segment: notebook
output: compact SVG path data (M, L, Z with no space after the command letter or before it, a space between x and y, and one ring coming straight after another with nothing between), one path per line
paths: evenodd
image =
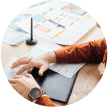
M54 100L61 101L59 102L67 103L69 99L71 93L76 79L78 72L77 72L70 78L68 78L60 74L49 69L46 71L45 71L43 76L39 76L38 74L38 70L40 69L34 68L33 68L31 72L31 74L32 74L34 78L37 82L44 90L49 97Z

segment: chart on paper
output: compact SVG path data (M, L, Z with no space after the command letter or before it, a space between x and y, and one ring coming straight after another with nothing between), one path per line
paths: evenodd
M30 36L26 33L28 32L26 32L17 26L16 23L22 20L20 17L16 17L9 25L8 28L7 28L3 38L3 42L7 43L11 45L17 45L23 41L24 40L28 38Z
M17 23L18 26L25 31L29 33L30 33L30 18L32 17L33 19L33 26L34 36L36 36L55 43L65 45L69 45L74 43L78 40L84 35L91 29L96 25L96 22L92 16L84 10L74 5L63 1L59 1L55 0L45 5L42 6L44 7L37 5L30 8L35 11L36 11L35 14L34 14L26 19L23 20ZM50 37L55 36L53 39ZM40 6L40 10L39 8ZM65 29L67 30L64 30Z

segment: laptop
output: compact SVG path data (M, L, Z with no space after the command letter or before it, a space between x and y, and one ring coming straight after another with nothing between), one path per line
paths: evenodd
M39 69L38 69L34 67L31 72L31 74L32 74L34 78L37 82L44 90L46 93L50 98L50 99L58 101L65 103L67 103L69 99L71 93L76 79L78 72L75 74L70 78L68 78L60 74L49 69L48 70L44 72L43 76L39 76L38 73Z

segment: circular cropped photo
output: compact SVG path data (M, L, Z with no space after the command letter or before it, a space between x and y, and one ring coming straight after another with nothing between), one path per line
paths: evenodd
M106 40L102 32L101 28L94 18L86 11L79 7L71 3L64 1L52 0L44 1L29 7L24 10L20 13L11 21L6 30L2 41L1 56L4 72L10 84L16 91L18 93L26 99L36 104L44 106L64 106L75 103L89 94L96 86L100 80L104 72L107 60L107 49Z

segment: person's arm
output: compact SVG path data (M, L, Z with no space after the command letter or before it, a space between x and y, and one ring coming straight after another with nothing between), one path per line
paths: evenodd
M65 48L58 50L55 51L56 57L57 55L57 59L56 63L63 63L61 62L66 63L75 63L90 62L99 62L103 61L104 54L106 49L106 42L104 37L103 39L101 39L97 40L84 43L78 44L74 44Z
M27 69L34 67L39 68L39 72L38 72L41 77L43 75L43 71L44 73L49 67L50 63L56 62L56 56L54 52L49 52L39 57L32 58L28 57L24 57L19 59L14 63L13 63L11 68L13 69L14 68L20 65L26 64L22 69L18 71L16 76L13 79L9 80L10 84L11 82L13 87L18 93L22 93L20 94L27 99L28 99L28 96L27 96L30 90L31 89L36 86L36 87L40 87L39 86L35 80L34 82L33 76L32 78L31 74L26 74L26 77L20 76L19 74L23 72ZM40 97L37 101L32 101L35 102L37 104L45 106L55 106L53 102L51 101L49 97L45 95L45 96Z
M46 106L50 107L48 106L52 107L55 107L54 103L52 102L48 96L44 96L40 98L34 103L41 105Z
M107 57L106 55L107 55L106 43L105 38L103 39L97 40L84 43L80 44L74 44L65 48L61 49L55 51L55 53L54 55L51 51L49 54L50 56L48 57L52 56L53 59L52 62L60 63L64 62L62 63L74 63L89 62L98 62L105 61ZM43 106L43 104L46 106L48 106L48 104L54 106L52 102L52 105L51 102L49 98L50 97L42 97L44 98L40 98L37 102L39 104L40 102ZM56 58L55 56L56 53ZM105 56L104 54L105 52Z
M32 75L27 73L25 76L19 75L14 76L14 78L12 79L8 79L8 80L11 84L14 89L21 95L25 98L31 101L29 95L30 91L34 88L35 88L35 87L40 89L40 87L33 77ZM42 94L42 96L38 99L33 100L33 102L35 102L37 104L45 106L56 106L54 104L46 94Z
M23 72L27 69L34 67L36 67L40 69L39 71L39 75L42 76L45 71L49 68L50 63L56 62L57 63L62 63L60 62L69 63L73 63L90 62L98 62L103 61L103 58L105 61L105 57L104 59L103 56L107 56L107 54L104 55L104 53L107 53L106 47L106 43L105 38L103 39L93 41L80 44L74 44L68 47L58 50L57 50L54 52L50 52L46 54L39 57L32 58L26 57L21 58L14 63L13 64L11 68L14 68L20 65L25 64L27 64L16 74L19 74ZM27 88L28 87L30 87L31 84L28 85L30 86L24 87L26 88L19 88L21 85L21 83L25 83L29 80L31 80L30 81L30 83L33 83L30 78L28 80L24 82L18 81L14 79L15 80L10 80L10 84L11 82L15 84L12 84L14 88L18 91L18 89L25 94L21 96L28 95L26 94L25 93L27 91L23 91L23 89L26 90ZM55 106L49 98L48 96L45 96L40 98L35 102L38 104L48 106ZM22 84L22 86L26 86L24 85ZM17 84L17 87L16 86L16 85L14 85ZM22 81L24 78L23 76L23 78ZM25 79L27 79L26 77ZM18 79L18 76L17 77Z

